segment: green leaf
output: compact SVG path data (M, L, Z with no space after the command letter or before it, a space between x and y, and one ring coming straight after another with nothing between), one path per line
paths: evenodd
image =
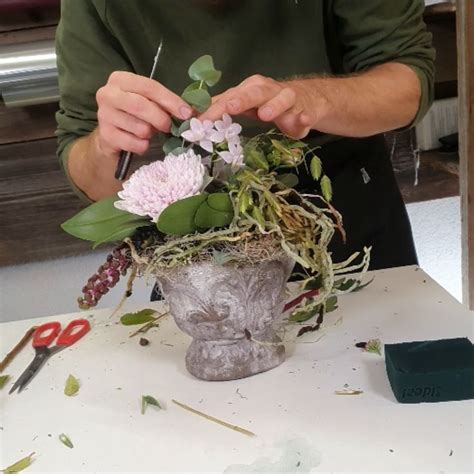
M301 310L294 313L289 317L289 321L292 322L298 323L302 323L307 321L314 317L319 312L320 306L319 304L318 306L317 306L311 310Z
M312 290L319 289L322 287L323 283L323 279L322 275L317 275L306 282L303 289L306 290Z
M208 194L202 194L183 199L174 203L169 206L161 213L157 223L158 229L165 234L172 235L184 235L193 233L197 230L195 222L195 217L199 207L206 201Z
M290 173L286 173L288 174L282 174L277 176L278 181L279 181L284 184L287 188L293 188L298 185L299 181L297 175Z
M254 148L249 150L246 150L245 155L245 161L246 165L255 170L261 169L267 171L269 170L269 164L263 152Z
M119 226L109 234L104 236L103 238L94 242L93 248L95 249L100 245L107 242L114 242L121 241L128 237L132 236L139 227L147 226L151 223L147 220L143 219L139 219L123 224Z
M147 395L143 395L141 401L141 414L144 415L146 410L147 406L150 405L157 407L159 409L161 409L161 405L159 403L154 397Z
M222 73L216 70L214 65L213 58L209 55L204 55L196 60L189 68L188 73L190 78L196 81L204 81L207 85L211 87L218 83L221 77Z
M229 194L227 193L211 193L207 199L207 203L212 209L223 212L233 212L234 208L233 209L233 204Z
M373 353L380 355L381 355L381 341L378 339L372 339L367 342L365 350L366 352Z
M352 279L343 279L336 281L334 285L337 290L344 291L346 291L350 289L356 282L356 280Z
M311 161L310 168L311 174L314 180L319 180L321 176L322 172L322 163L320 158L316 156L314 156Z
M258 207L254 207L251 212L252 217L253 217L262 228L265 228L265 219L261 211Z
M369 285L374 281L375 277L374 277L368 281L364 284L363 285L360 281L359 284L357 286L353 291L355 292L359 291L363 289Z
M149 221L142 217L115 208L114 204L118 199L117 195L101 200L89 206L61 225L64 231L78 238L98 243L120 240L133 234L134 230L141 226L149 224Z
M65 386L64 393L66 396L73 396L77 394L79 390L80 386L79 382L74 376L70 374L67 379L66 382Z
M198 209L195 216L194 221L197 228L204 229L217 228L224 227L230 225L234 217L233 209L229 211L221 211L214 208L210 206L208 201L205 201Z
M204 89L200 89L190 90L186 89L182 94L182 98L189 104L195 108L198 112L203 113L208 109L211 104L212 100L210 95L208 91Z
M173 153L176 150L182 148L182 139L175 137L171 137L165 141L163 145L163 151L165 155L167 155L171 153L175 154L176 155L180 153Z
M0 376L0 390L2 390L6 384L7 384L11 377L10 375L2 375L4 376Z
M337 302L338 304L338 298L335 296L331 296L333 297L329 297L325 302L325 312L328 313L336 310L338 307Z
M126 313L120 318L121 324L127 326L144 324L153 321L155 318L156 310L152 309L145 309L140 311L132 313Z
M181 134L186 131L190 128L190 120L187 120L180 123L179 119L173 118L172 119L171 132L174 137L181 137Z
M33 453L28 456L24 458L12 465L3 470L3 474L11 474L15 473L20 472L28 468L32 463L33 459L32 459L35 453Z
M332 185L330 180L328 176L324 175L321 180L320 183L321 188L324 199L329 202L332 200L333 191L332 190Z
M58 438L59 438L60 442L63 444L67 447L72 449L73 447L73 445L69 437L63 433L61 434L60 434Z

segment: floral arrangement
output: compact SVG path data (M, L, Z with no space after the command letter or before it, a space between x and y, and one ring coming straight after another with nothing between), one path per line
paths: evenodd
M130 272L129 290L126 296L131 295L131 284L135 276L155 275L162 270L198 261L209 260L221 265L255 264L283 253L291 257L303 270L297 276L303 294L285 306L290 321L301 323L318 316L316 325L306 330L318 328L325 312L335 309L338 295L358 289L362 286L360 278L348 279L340 276L351 272L368 270L369 250L365 249L357 264L358 253L345 262L333 263L328 247L335 232L344 233L341 216L331 204L332 192L330 179L323 172L321 160L305 143L272 131L249 138L242 136L242 127L226 115L214 122L195 118L182 122L173 119L172 135L164 144L165 159L141 167L124 184L118 195L96 202L63 224L63 229L74 236L91 241L95 246L110 242L120 242L94 276L89 279L78 302L82 309L93 307L126 273ZM192 81L181 96L200 113L206 110L212 101L208 89L219 81L221 73L215 69L211 56L202 56L188 69ZM317 193L305 196L294 189L302 166L312 175Z

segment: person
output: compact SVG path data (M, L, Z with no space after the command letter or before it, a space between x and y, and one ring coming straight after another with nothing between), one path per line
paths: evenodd
M122 184L113 178L121 149L143 155L157 132L170 132L171 118L188 119L193 115L205 119L217 119L227 112L239 121L241 116L252 117L256 129L263 125L276 127L289 136L303 139L313 146L319 145L325 173L332 179L335 205L343 217L347 241L336 235L331 245L334 260L341 261L365 247L372 247L371 269L415 264L417 260L407 213L397 185L383 136L383 132L414 126L428 110L434 94L434 50L423 20L424 0L207 0L119 0L62 0L61 18L57 33L57 54L61 100L57 116L58 154L71 183L79 194L93 201L117 193ZM202 54L210 54L223 74L209 109L201 115L192 110L179 96L188 83L187 67ZM155 77L148 78L158 44L162 46ZM310 177L302 176L300 189L309 192L316 191Z

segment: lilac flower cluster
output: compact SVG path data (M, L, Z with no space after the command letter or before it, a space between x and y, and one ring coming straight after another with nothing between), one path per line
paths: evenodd
M213 122L209 120L200 121L199 119L193 118L190 122L190 129L181 134L182 138L191 143L199 144L199 146L210 153L216 152L219 158L223 160L224 162L233 166L238 167L243 165L243 149L241 143L240 134L243 128L238 124L232 122L232 118L227 114L224 114L223 119Z

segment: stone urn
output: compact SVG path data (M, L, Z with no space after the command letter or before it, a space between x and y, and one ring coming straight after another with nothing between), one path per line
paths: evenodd
M159 272L157 280L163 295L179 328L191 336L193 340L186 353L186 366L188 371L197 378L210 381L221 381L239 379L269 370L281 364L285 357L284 345L273 329L273 323L281 316L284 306L286 284L295 263L284 254L273 259L255 264L232 264L220 265L212 262L194 263Z

